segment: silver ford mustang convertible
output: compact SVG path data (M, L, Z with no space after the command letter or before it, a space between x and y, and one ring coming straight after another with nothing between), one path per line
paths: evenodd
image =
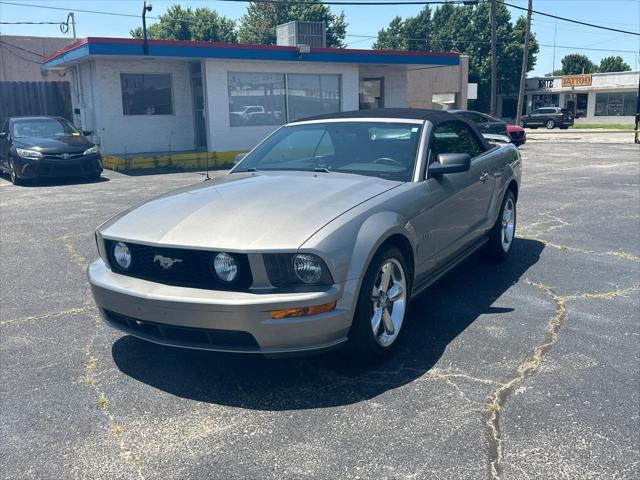
M507 258L513 243L521 168L521 157L515 146L490 144L470 122L446 112L405 109L386 109L339 113L294 122L281 127L245 156L227 175L160 196L120 214L98 227L96 234L100 258L89 267L88 276L97 306L107 324L142 339L173 346L221 351L287 355L321 351L345 344L357 355L369 360L389 354L398 343L413 298L481 246L496 259Z

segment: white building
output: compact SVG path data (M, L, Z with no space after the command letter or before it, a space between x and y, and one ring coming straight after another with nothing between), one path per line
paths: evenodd
M574 112L578 123L633 123L636 110L636 106L639 84L640 72L619 72L547 77L536 77L527 79L525 87L525 113L541 107L548 107L552 106L566 108ZM502 97L498 102L498 116L509 118L515 117L516 95Z
M78 41L47 57L42 67L48 70L66 71L73 80L72 96L76 123L84 129L93 131L95 140L107 155L147 154L155 152L209 151L225 157L252 147L279 126L288 121L319 114L368 108L408 107L407 80L409 71L434 67L424 71L454 70L456 89L467 92L466 74L460 75L461 61L459 54L317 48L280 46L149 40L148 55L143 54L143 40L114 38L86 38ZM451 92L462 99L458 90Z

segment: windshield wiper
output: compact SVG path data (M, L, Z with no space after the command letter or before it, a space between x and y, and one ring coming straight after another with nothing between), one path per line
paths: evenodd
M325 167L315 167L314 170L315 172L319 172L332 173L330 172L332 171Z

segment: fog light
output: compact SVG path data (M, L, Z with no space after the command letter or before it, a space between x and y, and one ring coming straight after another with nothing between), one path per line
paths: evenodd
M132 257L130 251L128 247L125 243L121 242L117 242L114 246L113 251L113 256L116 262L119 267L126 270L130 267L132 261Z
M324 304L314 306L276 310L270 312L270 317L273 319L279 319L291 317L297 317L314 315L330 311L336 308L337 302L335 299L334 301Z
M233 282L237 278L238 270L238 266L236 260L232 255L223 252L217 254L214 259L213 265L216 276L222 281L226 283Z

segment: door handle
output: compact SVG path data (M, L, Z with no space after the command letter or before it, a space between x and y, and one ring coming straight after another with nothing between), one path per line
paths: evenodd
M488 180L489 176L489 173L487 172L483 172L479 179L482 183L484 183Z

